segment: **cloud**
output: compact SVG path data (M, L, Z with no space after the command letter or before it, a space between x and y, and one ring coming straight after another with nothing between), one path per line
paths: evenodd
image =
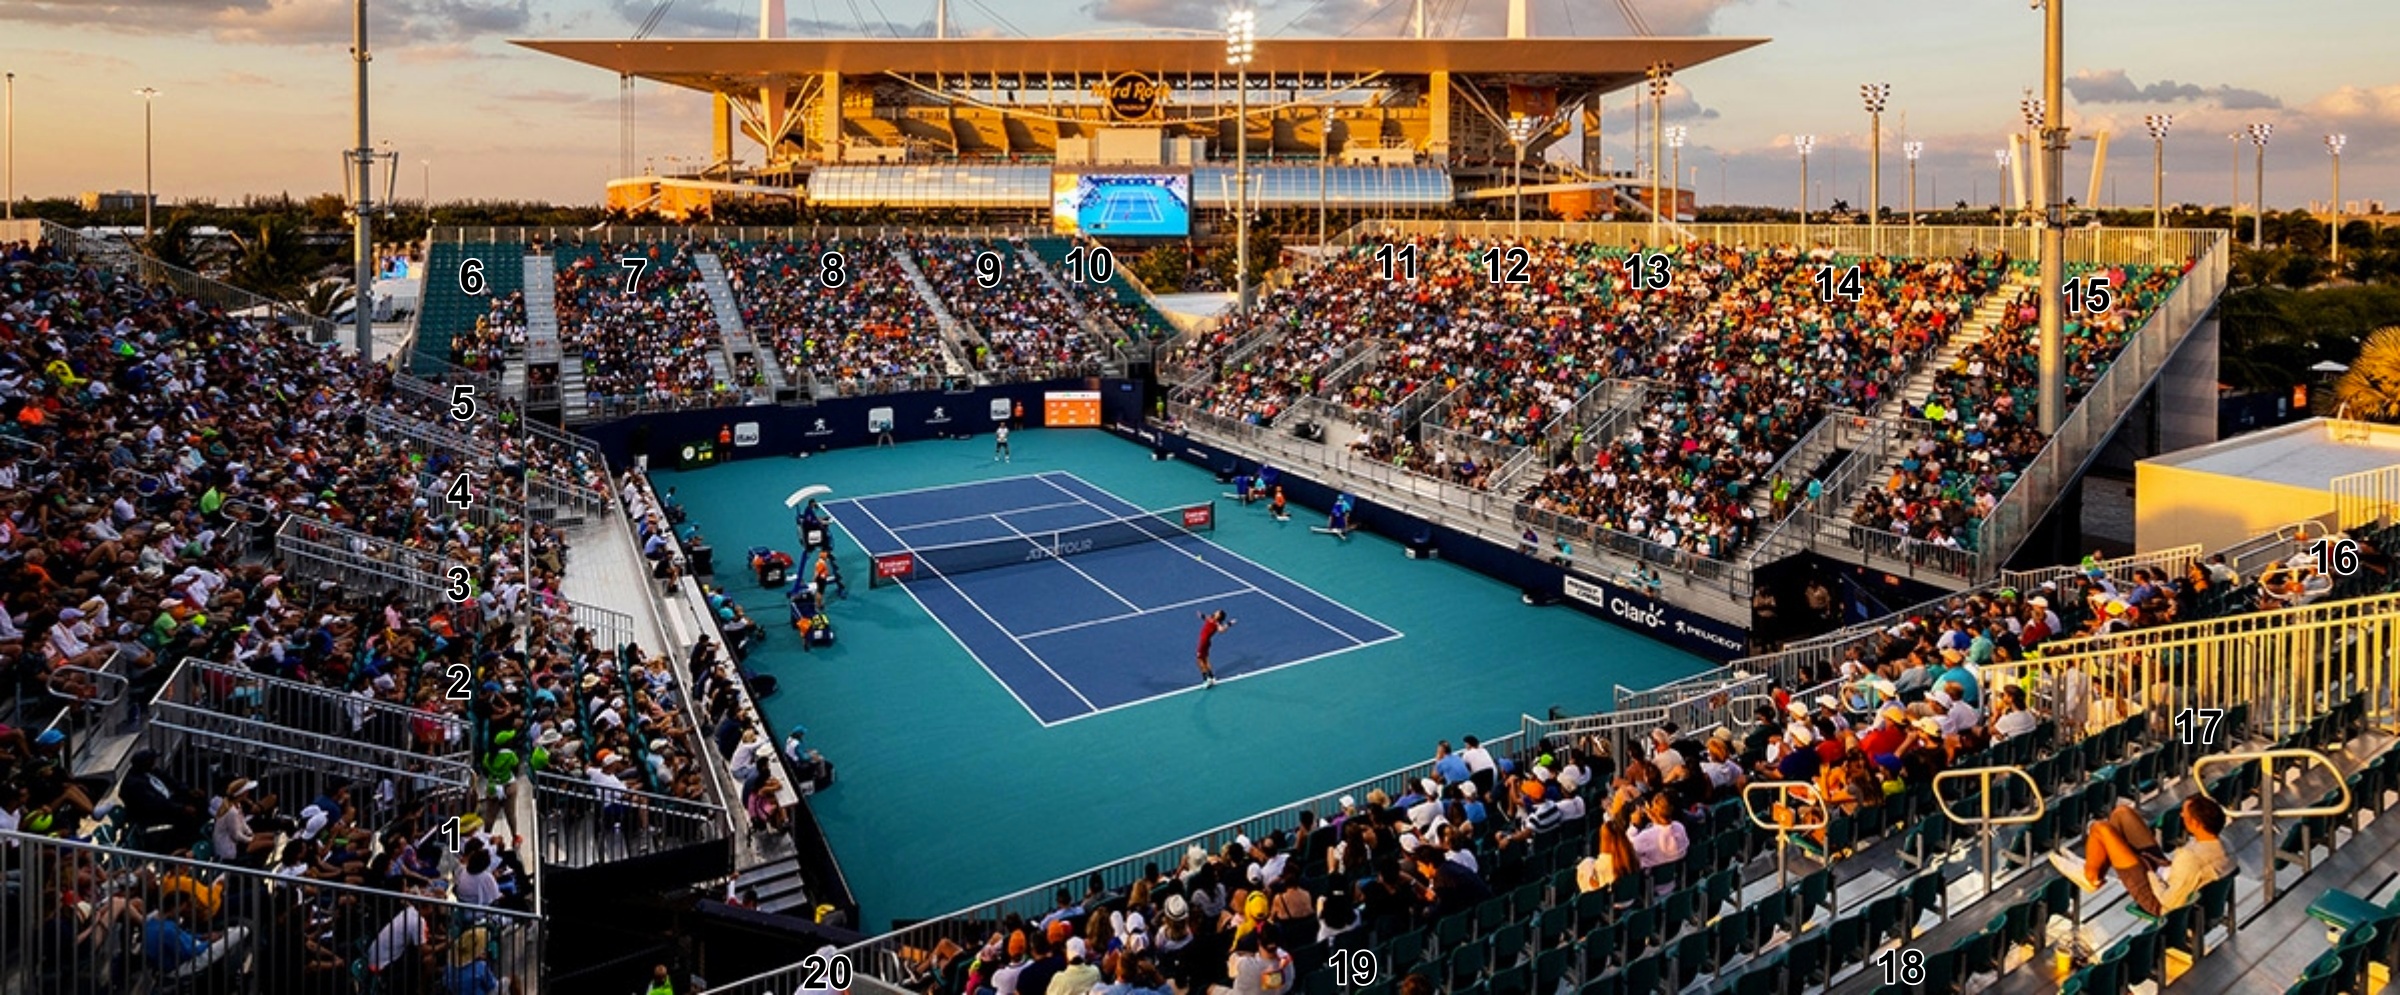
M218 82L234 86L265 86L270 87L278 85L274 79L255 73L233 69L218 76Z
M204 35L218 42L271 45L302 45L346 41L352 34L353 5L347 0L152 0L136 3L119 0L0 0L0 20L146 35ZM530 24L529 0L381 0L370 7L372 35L436 43L520 31Z
M2261 91L2225 85L2211 87L2165 79L2145 85L2134 82L2124 69L2086 70L2079 71L2064 83L2076 100L2094 104L2147 102L2154 103L2213 102L2226 109L2239 110L2273 109L2282 107L2280 99Z

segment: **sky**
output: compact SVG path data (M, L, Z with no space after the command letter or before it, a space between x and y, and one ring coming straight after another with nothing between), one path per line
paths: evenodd
M1919 203L1990 202L1997 175L1992 154L2019 125L2019 96L2040 79L2042 14L2021 0L1531 0L1536 35L1623 36L1637 32L1621 8L1631 7L1652 33L1767 37L1769 44L1679 74L1667 121L1691 128L1682 163L1702 203L1796 204L1799 184L1793 134L1813 134L1812 204L1864 203L1870 129L1857 90L1870 80L1893 86L1884 124L1884 201L1897 207L1905 197L1901 137L1923 142ZM341 149L354 143L350 0L0 0L0 69L14 74L15 189L20 198L142 186L144 87L155 87L155 185L163 201L342 191ZM2253 122L2270 123L2265 199L2279 209L2330 198L2327 133L2344 132L2343 200L2400 200L2400 66L2380 57L2400 31L2400 4L2389 0L2067 0L2068 116L2078 134L2108 131L2111 143L2102 204L2147 205L2150 151L2143 115L2174 114L2165 156L2169 200L2223 204L2234 191L2234 132ZM511 46L506 39L630 37L659 0L372 0L374 136L400 152L399 196L596 203L618 163L618 86L611 74ZM957 33L1041 37L1149 27L1213 28L1226 8L1211 0L952 0ZM1263 36L1398 36L1408 0L1265 0L1258 5ZM792 36L930 35L934 0L788 0ZM639 90L638 160L659 165L707 151L706 98L645 83ZM653 37L755 37L756 0L672 0ZM1440 0L1436 28L1473 37L1502 34L1502 0ZM1609 101L1607 152L1622 169L1634 156L1630 91ZM2091 145L2069 154L2070 192L2088 188ZM2241 199L2251 200L2253 151L2240 143Z

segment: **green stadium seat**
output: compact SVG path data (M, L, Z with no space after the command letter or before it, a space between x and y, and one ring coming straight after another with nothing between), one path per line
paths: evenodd
M1664 974L1663 957L1654 954L1629 962L1616 978L1619 983L1613 990L1616 995L1653 995L1659 991Z
M1720 964L1730 963L1739 953L1756 950L1752 921L1754 913L1746 907L1730 910L1709 926L1707 932L1714 940L1712 954L1713 962Z
M1528 919L1545 907L1548 885L1541 880L1518 887L1509 896L1510 915L1517 919Z
M1444 955L1444 971L1445 987L1455 990L1470 985L1481 976L1486 963L1488 952L1481 940L1461 944Z
M1837 918L1824 934L1826 960L1823 970L1828 974L1838 965L1857 962L1863 959L1865 951L1871 947L1868 918L1863 909L1850 915ZM1794 963L1798 963L1799 953L1796 946L1793 953Z
M1908 904L1908 911L1903 921L1910 931L1911 938L1915 933L1919 922L1929 913L1946 917L1946 884L1938 867L1934 870L1923 873L1910 880L1905 893Z
M1575 927L1580 930L1588 931L1595 925L1607 921L1612 917L1614 909L1605 890L1578 894L1573 904Z
M1661 929L1659 914L1656 908L1645 907L1633 910L1623 915L1619 923L1620 960L1629 963L1642 953L1654 947L1663 945L1665 935Z
M2337 954L2329 953L2313 963L2303 977L2286 990L2286 995L2332 995L2336 990L2335 986L2342 969L2342 962Z
M1475 922L1474 913L1461 911L1435 922L1433 937L1435 945L1431 951L1431 955L1445 955L1451 950L1465 943Z
M1720 913L1729 905L1738 905L1741 877L1741 871L1737 868L1710 875L1703 883L1704 916Z
M2332 888L2308 906L2307 913L2338 930L2349 930L2362 924L2400 915L2400 898L2387 906L2379 906L2368 900L2346 891Z
M1906 909L1906 895L1896 893L1871 900L1864 909L1867 929L1865 948L1870 949L1887 940L1905 942L1914 932L1906 927L1903 919Z
M1753 965L1736 979L1732 991L1734 995L1777 995L1778 991L1795 990L1797 986L1790 986L1781 982L1781 959Z
M2163 982L2165 974L2165 935L2160 924L2153 922L2121 940L2119 945L2126 948L2124 972L2120 981L2128 987L2152 980Z
M1796 931L1806 926L1817 910L1823 909L1829 917L1837 912L1832 897L1833 875L1828 867L1805 876L1799 882L1795 890L1794 909L1790 917Z
M1673 937L1697 924L1700 908L1700 892L1695 889L1684 889L1668 894L1661 906L1662 936Z
M1474 915L1475 936L1488 937L1511 919L1506 898L1502 897L1495 897L1480 904L1476 909Z
M2120 995L2125 989L2122 979L2127 948L2121 944L2109 949L2098 961L2075 972L2061 986L2059 995Z
M1523 922L1511 922L1501 927L1489 940L1493 968L1498 969L1516 964L1527 956L1529 927Z
M1484 987L1488 995L1533 995L1533 974L1531 965L1518 965L1494 972Z
M1533 945L1536 952L1553 950L1572 942L1574 935L1574 920L1570 909L1562 905L1541 914L1532 921Z
M1670 971L1670 990L1679 992L1694 983L1702 975L1714 969L1717 962L1713 956L1714 939L1710 933L1703 931L1688 932L1669 945L1665 953Z
M1608 967L1624 962L1621 956L1622 938L1618 924L1604 922L1585 932L1580 942L1583 965L1586 976L1595 977Z
M1552 995L1574 967L1575 950L1564 947L1543 950L1533 964L1533 991L1538 995Z

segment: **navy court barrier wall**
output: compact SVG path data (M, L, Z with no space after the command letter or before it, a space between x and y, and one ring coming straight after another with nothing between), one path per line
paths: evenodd
M615 466L629 466L633 455L647 456L651 468L677 468L685 445L731 438L731 446L715 446L717 460L786 456L877 444L883 433L875 430L888 415L891 441L898 442L990 434L996 425L994 404L1011 413L1021 404L1025 415L1014 428L1040 426L1045 392L1100 389L1099 379L1079 378L1030 383L997 385L956 392L930 391L827 399L803 406L764 405L647 413L613 421L577 426L575 430L598 443Z

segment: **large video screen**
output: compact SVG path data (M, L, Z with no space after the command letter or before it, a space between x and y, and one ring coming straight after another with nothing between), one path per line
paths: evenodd
M1054 229L1063 234L1088 234L1098 236L1187 236L1190 231L1190 180L1188 174L1138 174L1124 173L1086 174L1062 172L1053 174Z

